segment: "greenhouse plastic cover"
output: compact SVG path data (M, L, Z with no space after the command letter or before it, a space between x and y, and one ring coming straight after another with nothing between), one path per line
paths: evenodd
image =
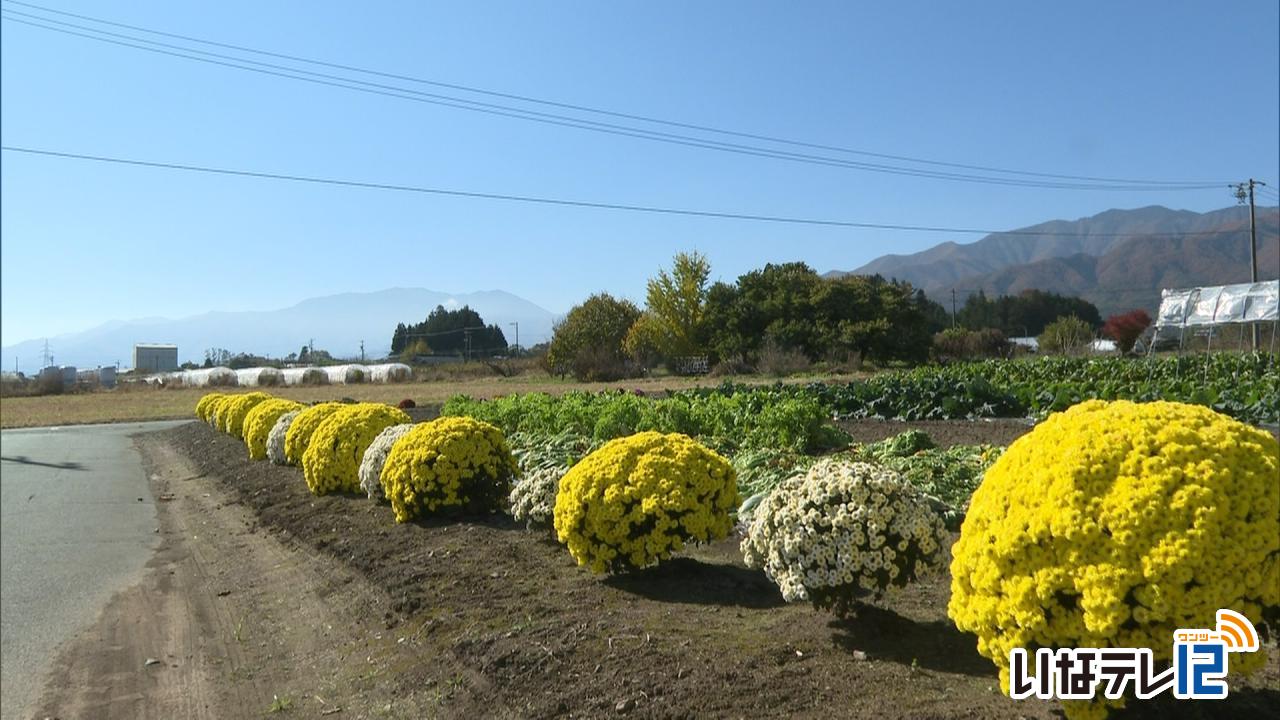
M1157 327L1205 326L1239 323L1274 322L1280 319L1280 279L1262 282L1184 289L1166 289L1162 291L1162 299L1156 322Z

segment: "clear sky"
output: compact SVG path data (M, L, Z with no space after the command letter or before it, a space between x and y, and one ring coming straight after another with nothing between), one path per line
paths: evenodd
M410 76L672 120L895 155L1058 174L1177 181L1280 180L1280 11L1275 0L1113 2L478 2L97 2L33 0L48 7L159 30ZM413 285L452 292L507 289L559 313L598 289L642 300L644 280L679 250L699 249L711 258L714 276L727 280L767 262L804 260L820 271L854 268L886 252L910 252L969 236L796 226L526 205L122 167L3 152L0 329L4 344L83 329L114 319L281 307L318 295ZM49 32L7 20L1 25L3 144L147 160L432 187L745 213L956 227L1015 228L1055 218L1076 219L1113 207L1165 206L1203 211L1232 204L1227 189L1141 192L1012 187L887 174L714 151L516 120L245 72ZM437 88L363 75L363 80L460 95ZM41 12L4 1L5 11Z

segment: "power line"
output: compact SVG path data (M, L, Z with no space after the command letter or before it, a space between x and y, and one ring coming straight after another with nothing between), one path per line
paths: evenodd
M1218 187L1225 183L1195 183L1187 181L1136 181L1016 171L879 154L673 122L515 96L330 63L168 33L50 9L11 0L5 2L96 22L180 39L297 61L518 99L652 122L769 141L929 164L1039 177L1076 179L1090 182L1068 182L995 177L870 163L701 138L518 108L349 78L154 41L7 9L3 17L7 21L86 39L209 64L311 83L516 119L697 148L804 163L932 179L1011 186L1060 189L1138 191L1200 190ZM53 27L40 23L54 23L64 28ZM15 16L40 20L35 23Z
M380 190L548 205L657 214L789 224L883 230L969 234L999 234L1017 236L1058 236L1077 237L1082 233L1024 230L999 230L879 223L751 214L579 200L436 188L223 168L102 156L4 145L0 150L41 156L219 175ZM1207 236L1236 232L1222 230L1156 234L1164 237ZM1086 233L1094 237L1133 237L1135 233Z

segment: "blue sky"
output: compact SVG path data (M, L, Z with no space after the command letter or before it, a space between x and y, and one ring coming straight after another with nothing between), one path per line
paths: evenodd
M335 2L103 3L35 0L50 7L171 32L412 76L705 125L899 155L1041 172L1161 180L1280 180L1279 9L1274 0L1227 2L856 2L366 3ZM644 280L679 250L699 249L711 258L715 276L727 280L767 262L804 260L820 271L854 268L886 252L910 252L969 236L790 226L523 205L199 175L5 154L1 161L0 330L5 344L87 328L114 319L281 307L317 295L411 285L454 292L504 288L560 313L598 289L642 300ZM1151 204L1205 211L1233 203L1226 190L1127 192L1010 187L897 176L738 155L555 127L269 77L84 40L3 22L1 133L4 145L387 183L735 212L956 227L1007 228Z

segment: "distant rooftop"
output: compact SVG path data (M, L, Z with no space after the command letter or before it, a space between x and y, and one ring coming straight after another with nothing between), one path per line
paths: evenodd
M177 344L154 343L136 343L135 348L165 349L177 349Z

